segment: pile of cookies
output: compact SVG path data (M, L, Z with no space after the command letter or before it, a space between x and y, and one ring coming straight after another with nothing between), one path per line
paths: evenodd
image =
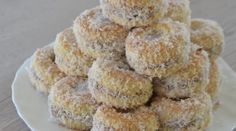
M100 0L101 5L85 11L78 16L75 20L73 26L66 29L57 35L55 43L39 49L33 54L29 75L32 83L35 89L48 95L48 104L51 117L56 120L59 124L71 129L80 130L105 131L193 131L205 130L208 126L212 118L213 109L218 105L217 93L219 86L219 76L217 63L216 61L222 50L222 46L224 42L224 36L221 27L215 22L211 20L199 19L191 19L190 0Z

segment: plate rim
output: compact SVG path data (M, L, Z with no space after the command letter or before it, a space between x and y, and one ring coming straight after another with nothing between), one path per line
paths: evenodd
M26 120L24 116L21 112L19 108L19 106L16 101L17 101L15 96L15 92L14 87L16 83L16 81L19 76L19 74L23 69L27 63L28 61L29 63L32 57L28 57L30 58L25 59L23 63L21 65L17 70L15 74L14 79L11 85L11 90L12 94L11 92L12 96L12 101L15 107L16 111L19 116L25 123L28 127L29 128L31 129L29 130L37 130L33 128L28 120Z

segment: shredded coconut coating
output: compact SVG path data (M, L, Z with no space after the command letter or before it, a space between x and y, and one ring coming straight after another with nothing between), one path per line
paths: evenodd
M212 103L210 97L207 93L203 92L195 94L189 98L182 99L178 100L169 99L164 97L159 97L155 98L151 105L151 109L156 112L156 113L160 120L160 130L167 131L189 131L190 129L195 131L195 130L199 131L200 130L205 130L210 122L212 113Z
M57 35L56 41L54 47L55 57L55 61L59 68L68 75L73 76L87 76L87 73L92 64L93 60L92 58L84 54L79 47L74 36L72 28L68 28L66 29Z
M112 54L113 53L122 54L126 53L124 48L125 46L124 42L128 34L128 31L123 27L117 24L112 22L108 19L103 16L100 6L84 11L79 17L78 16L74 22L73 30L77 40L78 44L82 51L91 56L95 58Z
M157 24L153 24L153 25L141 28L136 28L132 30L127 38L126 43L126 53L127 59L131 67L135 69L136 72L153 77L158 77L160 78L165 77L180 69L182 66L188 62L188 59L190 47L190 37L189 32L184 24L168 20L166 20Z
M103 12L104 15L112 21L121 25L124 26L129 29L133 27L137 27L144 26L151 24L158 20L159 20L164 16L167 11L168 5L168 1L166 0L141 0L143 1L137 0L100 0L101 5Z
M110 106L114 106L115 107L124 109L129 108L133 108L142 105L148 101L151 96L153 91L151 81L143 76L138 74L131 70L130 69L128 65L124 61L120 59L109 58L98 58L93 64L89 71L88 75L89 79L88 82L89 88L92 94L95 98L98 101Z
M219 56L222 51L222 47L224 43L224 36L223 31L219 24L214 21L210 20L202 19L192 19L191 24L191 41L196 44L203 47L208 53L211 59L215 59Z
M46 94L48 94L52 86L58 81L66 76L62 71L60 71L54 61L55 57L54 50L53 52L53 47L50 45L48 45L44 47L36 50L32 57L32 59L30 67L29 76L32 83L36 89L37 90Z
M205 90L209 82L209 72L210 64L207 52L206 52L200 47L196 45L192 45L191 50L189 61L186 65L178 71L167 77L162 79L156 78L155 77L153 83L154 87L154 91L160 96L164 96L170 98L183 98L190 97L192 94L200 92Z
M98 107L98 103L92 97L87 88L87 81L85 78L81 78L69 76L57 82L53 87L49 95L48 103L49 105L49 110L52 118L56 119L57 121L67 127L72 129L83 130L88 130L92 128L93 115L94 115Z
M216 110L219 103L218 97L217 96L218 90L220 86L219 72L217 62L215 60L211 60L211 64L210 68L209 79L210 80L208 85L207 86L206 90L207 92L211 97L212 101L214 105L214 107Z
M145 107L138 107L140 108L133 110L135 111L121 112L117 111L116 109L103 106L99 107L95 115L94 116L93 127L91 131L157 131L159 127L159 124L158 119L155 114L155 113L151 111Z
M191 24L191 16L190 1L188 0L167 0L169 1L169 5L168 10L165 16L166 17L170 18L175 21L180 21L178 22L185 23L189 28Z

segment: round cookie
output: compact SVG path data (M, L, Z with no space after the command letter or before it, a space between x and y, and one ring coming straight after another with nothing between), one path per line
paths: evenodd
M100 0L101 5L103 12L104 15L112 21L121 25L124 26L129 29L133 27L136 27L145 26L155 22L156 21L161 19L167 11L168 5L168 1L166 0L151 0L153 1L147 0L141 0L143 1L137 0Z
M84 54L78 46L74 35L73 32L72 28L67 28L58 34L56 40L54 47L55 57L55 61L59 68L68 75L73 76L87 76L87 73L89 69L92 64L93 60L92 58Z
M29 77L31 81L31 82L36 89L37 90L44 93L48 94L52 86L58 81L66 76L63 72L59 70L59 69L55 63L55 56L52 45L48 45L44 47L36 50L32 57L32 59L29 71Z
M169 5L168 10L165 16L165 17L170 18L175 21L180 21L178 22L185 23L189 28L191 24L191 16L190 1L188 0L169 0Z
M134 68L136 72L153 77L158 77L160 78L165 77L178 70L186 63L188 62L188 59L190 47L190 38L189 33L186 27L183 23L176 22L168 20L166 20L157 24L153 24L153 25L141 28L136 28L132 30L127 38L126 43L126 55L128 62L132 68Z
M149 79L142 76L136 73L129 68L128 64L127 64L120 59L114 58L98 58L93 64L89 71L88 76L88 82L89 88L94 98L99 102L101 102L109 106L113 106L117 108L127 109L128 108L134 108L138 106L142 105L148 101L151 96L153 91L151 82Z
M88 55L93 57L95 58L103 56L106 56L115 53L121 55L119 54L124 54L125 50L124 48L125 46L124 42L128 34L127 30L121 26L111 21L103 16L100 6L84 11L79 17L78 16L74 22L73 30L80 48L84 52Z
M220 84L219 72L217 62L215 61L211 61L210 71L209 76L209 84L207 85L206 92L211 96L213 104L214 104L214 108L216 109L217 108L219 104L219 99L218 101L217 95Z
M207 51L211 59L215 59L219 56L222 51L222 47L224 43L224 36L222 28L219 25L219 24L214 21L210 20L202 19L192 19L191 24L191 41L196 44L203 47L203 49Z
M184 98L189 97L193 94L199 92L204 91L209 82L209 70L210 64L207 52L206 52L201 48L198 46L193 44L191 48L189 62L182 68L176 72L169 76L161 79L157 78L154 78L153 83L154 87L154 91L160 96L164 96L170 98Z
M160 130L166 131L175 130L182 131L201 130L205 130L209 124L211 120L212 110L212 103L210 97L207 93L203 92L200 93L196 94L195 93L192 97L184 99L177 100L165 98L165 97L160 98L160 97L155 98L151 105L151 109L156 112L157 116L159 117L160 123Z
M116 109L103 106L99 107L95 115L94 116L93 127L91 131L157 131L159 127L159 123L155 113L149 110L145 107L141 107L133 111L125 112L117 111Z
M69 128L79 130L88 130L92 128L93 116L95 113L98 106L97 102L93 99L87 88L87 83L86 79L82 78L78 78L69 76L57 82L53 87L49 95L48 103L49 105L49 110L52 118L56 120L61 124Z

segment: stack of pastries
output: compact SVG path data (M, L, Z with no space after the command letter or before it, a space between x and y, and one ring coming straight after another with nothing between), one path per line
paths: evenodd
M101 5L85 11L78 16L71 27L67 28L58 34L54 43L39 49L33 54L29 72L30 80L37 91L45 93L48 97L48 104L51 117L56 120L59 124L71 129L80 130L106 131L204 131L209 125L212 118L212 113L220 103L217 97L219 85L219 74L217 60L222 50L222 46L224 42L224 36L221 27L215 22L211 20L201 19L191 19L190 0L99 0Z

